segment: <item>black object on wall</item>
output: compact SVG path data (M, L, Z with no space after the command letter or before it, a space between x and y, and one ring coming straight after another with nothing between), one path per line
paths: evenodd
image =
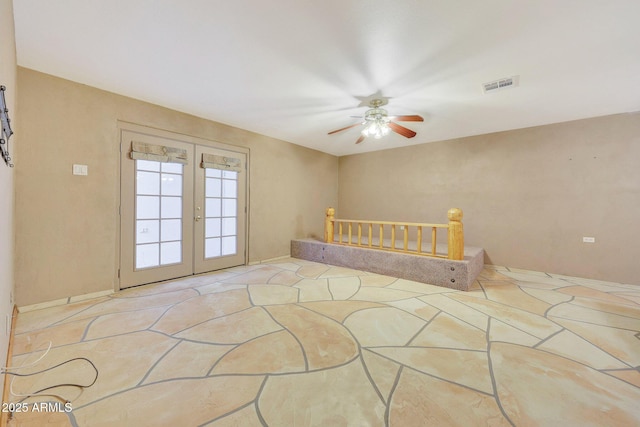
M2 125L2 131L0 134L0 150L2 157L7 165L7 166L12 167L14 166L11 160L9 152L9 139L13 133L10 126L10 120L8 116L8 108L6 107L6 103L4 93L7 87L3 86L0 86L0 121Z

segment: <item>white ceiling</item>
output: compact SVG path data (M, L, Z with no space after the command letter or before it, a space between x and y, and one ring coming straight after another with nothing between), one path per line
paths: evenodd
M18 65L337 155L344 155L603 115L640 110L640 0L468 0L446 1L424 0L90 0L14 0ZM376 92L390 98L387 108L390 114L421 114L425 123L402 123L419 134L411 140L394 134L381 140L368 139L355 146L360 131L356 128L330 136L326 132L355 123L367 108L359 105ZM520 87L483 95L481 83L519 74Z

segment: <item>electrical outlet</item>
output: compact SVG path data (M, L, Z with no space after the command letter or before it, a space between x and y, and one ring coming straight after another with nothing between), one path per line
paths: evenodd
M583 237L582 241L585 243L595 243L595 237Z
M404 231L405 227L404 225L400 225L400 231Z
M79 175L84 176L88 175L88 167L87 165L73 164L73 175Z

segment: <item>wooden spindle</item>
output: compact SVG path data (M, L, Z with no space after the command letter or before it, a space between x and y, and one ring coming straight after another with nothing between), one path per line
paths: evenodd
M343 236L343 223L341 222L339 222L339 243L342 244Z
M382 249L383 247L384 230L384 226L385 225L381 224L379 226L379 248Z
M432 255L436 255L436 243L437 231L437 227L432 227L432 231L431 244L432 244L431 253Z
M418 226L417 229L417 252L420 253L422 252L422 226Z
M462 210L455 208L451 208L448 212L449 225L448 226L448 259L457 260L462 260L464 257L464 236L462 220L463 214Z
M370 223L368 225L368 247L372 248L372 231L373 225L374 224Z
M358 230L357 245L360 246L361 246L362 230L362 223L358 223Z
M392 224L391 233L391 249L395 249L396 228L396 224Z
M350 221L348 224L348 245L351 245L352 243L352 224Z
M404 250L405 252L408 251L408 227L406 224L404 227Z

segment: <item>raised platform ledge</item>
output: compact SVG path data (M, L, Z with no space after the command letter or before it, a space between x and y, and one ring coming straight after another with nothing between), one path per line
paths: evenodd
M291 241L291 257L366 271L449 288L466 291L470 289L484 265L484 249L475 247L465 247L464 254L464 260L459 261L359 247L330 244L312 239L297 239Z

